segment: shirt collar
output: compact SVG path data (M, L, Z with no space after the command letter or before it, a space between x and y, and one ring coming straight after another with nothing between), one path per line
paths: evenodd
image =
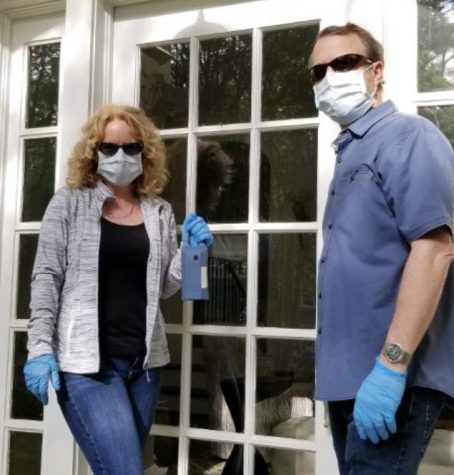
M384 118L389 115L390 115L398 110L392 101L388 100L374 108L370 109L367 113L347 127L354 135L362 137L371 127Z

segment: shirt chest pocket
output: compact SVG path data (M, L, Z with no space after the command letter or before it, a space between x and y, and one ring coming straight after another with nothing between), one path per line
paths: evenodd
M377 188L378 180L371 168L368 166L363 164L356 167L345 170L340 173L336 186L336 192L337 198L343 202L346 200L354 199L356 201L368 200L371 194L373 194L379 189Z
M367 165L363 165L354 168L343 172L343 180L345 185L352 184L356 181L354 180L370 181L370 180L374 181L375 176L371 169Z

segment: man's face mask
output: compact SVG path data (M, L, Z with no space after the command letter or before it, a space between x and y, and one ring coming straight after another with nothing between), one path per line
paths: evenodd
M144 146L140 143L136 143L126 144L121 147L115 144L102 143L98 145L98 162L97 173L104 177L108 181L113 184L119 186L126 186L133 182L136 177L140 176L143 172L141 156L141 151Z
M367 90L364 74L371 66L364 70L355 70L344 72L328 71L323 79L318 83L314 85L315 101L316 107L327 115L334 121L343 126L349 125L364 115L372 105L375 92L371 95Z

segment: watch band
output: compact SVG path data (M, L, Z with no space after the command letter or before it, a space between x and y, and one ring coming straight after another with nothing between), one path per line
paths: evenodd
M386 342L383 347L381 353L386 360L392 364L407 364L410 362L412 355L404 350L400 344L392 342Z

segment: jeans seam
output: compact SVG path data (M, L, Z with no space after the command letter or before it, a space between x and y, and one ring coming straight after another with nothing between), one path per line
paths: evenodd
M82 416L80 413L76 404L72 398L69 390L67 391L68 397L68 399L70 403L74 408L75 413L78 417L82 427L88 439L94 450L96 461L103 475L105 471L102 465L102 461L98 451L96 445L93 440L90 433L85 424Z

